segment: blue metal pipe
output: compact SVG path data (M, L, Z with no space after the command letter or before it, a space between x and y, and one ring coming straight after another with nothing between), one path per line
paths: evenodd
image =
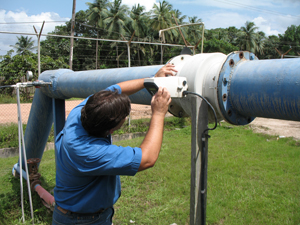
M51 98L42 93L41 89L36 89L31 108L25 132L24 139L27 159L33 158L37 158L41 159L48 139L53 121L52 100ZM23 169L25 169L25 165L28 163L23 160L22 164ZM22 156L23 159L25 158Z
M153 77L155 74L163 65L153 66L138 67L124 68L110 69L98 70L82 71L74 72L71 70L63 69L51 71L45 71L40 75L39 80L41 80L53 83L52 87L42 88L43 92L48 96L54 98L61 99L65 99L73 97L85 98L92 94L104 89L109 86L123 81L149 77ZM132 103L143 104L150 104L151 100L151 95L144 89L135 94L130 97Z
M265 60L245 61L238 65L233 74L231 79L228 98L235 110L239 112L239 114L250 117L259 117L280 119L300 121L300 59L278 59L276 60Z
M225 120L232 124L239 125L244 125L249 123L258 117L300 121L300 59L287 59L257 60L253 53L245 52L236 52L229 54L220 72L218 83L218 101L220 110Z

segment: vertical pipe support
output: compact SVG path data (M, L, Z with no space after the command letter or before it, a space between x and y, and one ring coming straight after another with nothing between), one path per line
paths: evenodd
M206 215L206 199L207 193L206 182L202 183L206 176L207 171L203 171L204 166L206 169L208 165L202 165L203 161L201 160L203 157L207 157L207 154L202 156L202 135L203 131L207 129L208 123L208 108L207 104L198 97L192 96L190 99L192 115L192 123L191 146L191 175L190 198L190 225L205 225ZM208 141L206 137L204 141L205 142L206 150L207 152ZM203 162L207 163L207 159Z
M58 137L57 136L63 128L65 124L66 113L65 112L65 100L63 99L56 99L54 97L52 101L53 105L53 113L54 131L54 138ZM56 147L54 144L55 152L55 164L57 161L57 154Z
M43 93L40 88L37 88L34 96L28 121L25 132L25 144L26 154L27 158L37 158L42 159L42 157L50 132L53 120L52 99ZM23 170L26 164L23 160Z
M52 100L53 108L53 113L54 131L54 136L55 138L58 134L63 128L65 124L66 113L65 112L65 100L63 99L57 99L53 98Z

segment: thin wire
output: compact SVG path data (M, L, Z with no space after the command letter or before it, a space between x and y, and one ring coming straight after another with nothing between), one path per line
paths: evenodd
M39 23L43 23L43 21L39 22L14 22L0 23L1 25L12 24L28 24ZM45 22L50 23L54 23L69 22L67 21L46 21Z
M203 99L209 106L212 110L214 114L215 120L215 124L213 128L208 128L203 131L203 134L205 134L205 132L209 130L213 130L216 129L217 125L217 118L216 113L213 107L204 97L197 93L188 91L184 91L183 94L184 97L185 95L190 94L195 95Z
M15 85L7 85L3 86L0 86L0 89L3 88L15 87Z
M290 15L286 15L282 13L275 11L263 9L258 8L248 5L240 3L227 0L226 1L218 0L214 0L216 1L228 4L235 5L240 7L247 8L254 11L259 11L272 14L276 15L280 15L288 17L289 16L297 18L299 18L299 16Z

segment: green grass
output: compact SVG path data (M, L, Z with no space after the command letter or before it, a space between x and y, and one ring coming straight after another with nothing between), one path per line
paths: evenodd
M19 140L18 133L18 124L14 123L10 123L12 124L8 124L2 125L0 127L0 148L7 148L14 147L18 147L18 138ZM53 125L52 127L48 138L48 142L53 142L54 140L54 134ZM25 136L26 125L27 124L23 124L23 133Z
M0 104L8 104L15 103L16 105L17 101L17 97L15 96L13 96L5 94L0 94ZM20 97L20 103L32 103L33 97L34 94L33 93L29 99L26 99L21 96ZM69 98L71 99L66 99L66 101L81 100L85 99L83 98Z
M117 134L133 133L142 132L147 132L150 124L150 118L142 118L144 119L132 120L131 119L130 124L129 126L129 121L128 118L120 129L114 132L114 135ZM191 122L190 118L179 118L171 116L172 117L166 117L165 119L164 126L165 130L173 130L177 128L182 128L187 126L191 124Z
M16 97L12 97L8 95L0 94L0 103L3 104L17 103L17 99Z
M8 124L2 125L0 127L0 148L3 148L18 147L18 125L14 123L10 123L12 124ZM142 132L146 132L148 129L150 123L150 119L141 119L137 120L131 120L130 127L127 120L121 128L121 129L117 130L114 134L120 134ZM170 117L165 119L165 130L172 130L176 128L181 128L186 126L190 124L190 119L188 118L182 118ZM54 142L54 134L53 125L52 127L48 138L48 142ZM26 124L23 124L23 132L25 136Z
M300 225L300 174L299 170L300 160L300 153L299 142L286 138L278 140L274 137L260 134L254 134L248 126L238 127L223 123L214 131L210 132L208 163L207 221L211 225L222 224L226 225L245 224L287 224ZM190 160L191 130L189 126L178 130L166 131L160 156L155 166L132 177L123 176L121 179L122 183L122 195L115 207L114 225L129 224L131 219L136 224L189 224L190 172ZM19 180L11 176L11 168L19 159L15 157L6 159L0 159L1 170L0 177L0 224L22 224L18 221L21 217ZM39 171L42 175L42 186L51 191L55 184L55 172L54 151L50 150L44 154ZM34 193L34 207L36 220L43 224L51 224L51 212L42 205ZM116 143L120 145L139 146L143 138L123 141ZM28 220L30 216L29 205L27 201L26 216Z

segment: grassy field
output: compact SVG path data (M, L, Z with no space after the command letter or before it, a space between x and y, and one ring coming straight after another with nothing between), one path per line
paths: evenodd
M207 225L225 224L229 225L242 224L287 224L300 225L300 174L299 170L300 160L300 143L288 138L278 140L274 137L260 134L254 134L248 126L238 127L224 123L215 130L210 133L208 163L207 221ZM191 129L189 125L188 127L165 132L163 146L158 160L154 168L142 172L133 177L122 177L122 195L115 207L114 225L125 224L151 224L189 224L190 170L190 149ZM11 168L19 159L15 157L6 159L0 159L0 224L22 224L18 221L21 217L19 180L11 176ZM42 186L48 190L52 190L55 184L55 173L54 150L45 152L39 171L42 175ZM34 193L34 205L36 224L51 224L51 211L45 208ZM118 142L117 145L126 145L137 146L141 143L142 137L137 139ZM27 199L25 212L28 221L30 215L29 204Z
M15 122L10 124L0 125L0 148L3 148L18 147L18 126ZM146 132L148 129L150 123L150 119L148 118L144 118L146 119L131 120L130 125L128 120L126 120L123 126L118 130L113 133L115 134L135 133L138 132ZM189 125L191 123L189 118L185 118L167 117L165 120L165 130L173 130L176 128L183 127ZM48 138L48 142L54 142L54 134L53 125L52 127ZM25 135L26 126L28 125L24 124L23 125L23 131Z
M14 94L13 96L5 94L0 94L0 104L8 104L15 103L16 105L17 101L17 98ZM20 103L32 103L33 97L34 94L31 94L31 97L29 99L25 99L21 94L20 98ZM67 99L67 101L77 100L84 99L82 98L69 98L71 99Z

